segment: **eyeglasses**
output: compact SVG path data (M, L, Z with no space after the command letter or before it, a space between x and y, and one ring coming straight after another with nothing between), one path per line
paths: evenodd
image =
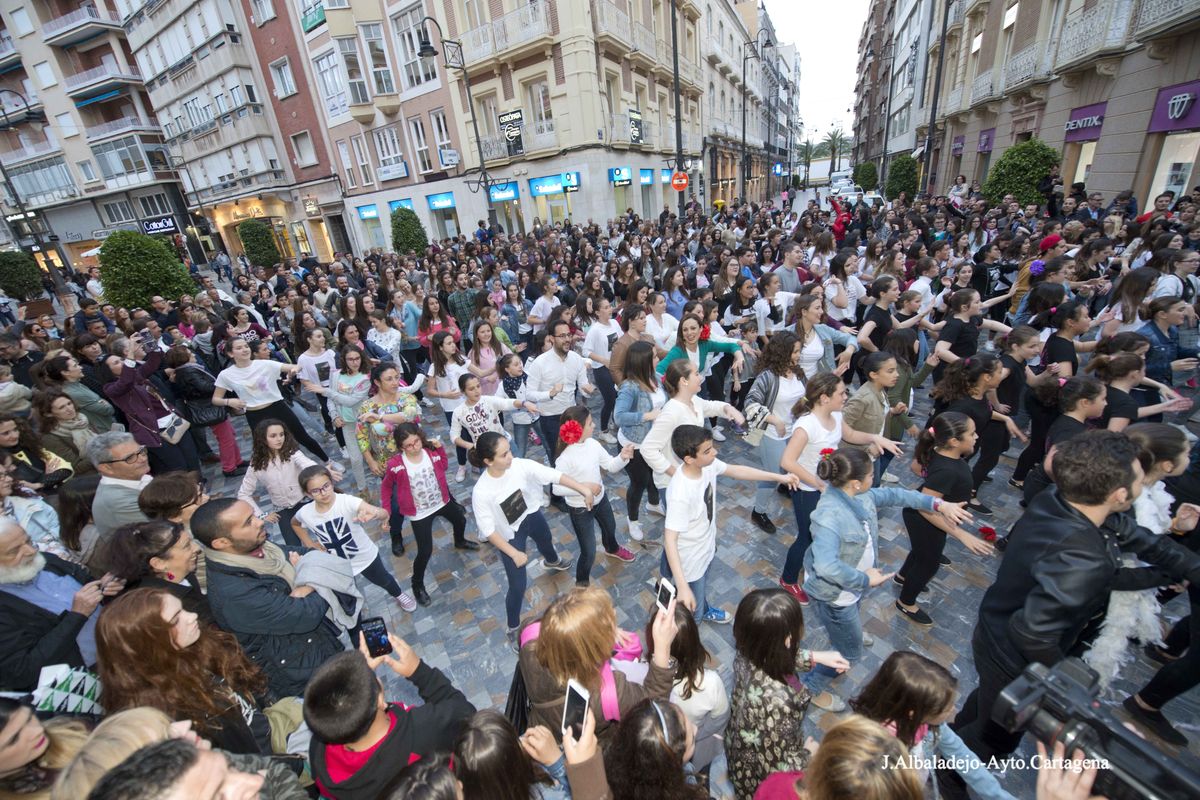
M147 456L147 447L142 446L126 457L115 459L109 459L100 463L109 464L120 462L132 465L134 464L140 459Z
M330 482L321 486L308 488L309 493L315 495L329 493L334 491L334 487Z

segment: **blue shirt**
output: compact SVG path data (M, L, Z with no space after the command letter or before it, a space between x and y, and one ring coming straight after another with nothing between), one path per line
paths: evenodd
M53 573L44 568L32 582L21 584L6 584L3 590L56 616L70 610L75 593L82 587L73 577ZM93 613L77 635L76 640L85 665L96 664L97 655L95 629L98 614Z

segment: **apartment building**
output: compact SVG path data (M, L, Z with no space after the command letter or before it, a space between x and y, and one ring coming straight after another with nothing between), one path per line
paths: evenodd
M886 107L890 88L889 74L892 49L893 20L897 0L872 0L860 34L858 46L858 77L855 87L855 109L853 163L859 164L869 161L882 162L885 144L884 137L887 115Z
M123 8L109 0L5 0L0 3L0 106L7 130L0 132L0 158L27 212L21 215L10 192L4 199L4 214L20 245L31 252L45 269L47 261L82 268L94 265L99 246L113 231L129 229L163 237L183 254L202 261L204 256L194 236L187 235L194 225L184 204L162 131L153 114L144 75L133 57L133 49L122 26ZM44 246L37 250L34 233L38 232Z
M929 64L927 56L933 3L929 0L897 0L890 39L891 51L885 53L885 73L890 83L885 112L888 116L885 125L886 157L881 157L880 168L881 184L886 178L885 162L899 154L912 154L921 142L917 140L916 129L920 119L920 110L925 107L925 72Z
M768 195L775 196L784 189L790 187L795 170L794 154L797 143L803 140L803 124L798 111L798 94L800 74L800 55L795 45L787 44L777 48L776 66L779 77L779 84L773 130L775 146L779 154L776 161L772 166Z
M960 173L973 180L985 180L993 160L1009 145L1036 136L1063 153L1063 180L1111 195L1132 187L1143 209L1162 190L1185 191L1200 182L1200 36L1200 0L956 0L951 4L945 41L939 36L945 0L935 0L925 96L940 95L936 136L926 161L932 190L943 190ZM945 49L942 85L932 85L943 43ZM924 141L926 122L918 125L917 141Z

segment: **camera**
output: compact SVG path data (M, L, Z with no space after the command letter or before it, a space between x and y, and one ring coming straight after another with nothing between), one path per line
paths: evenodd
M1184 798L1200 798L1200 775L1141 738L1129 729L1099 701L1099 675L1078 658L1068 658L1051 668L1039 663L1029 664L1022 674L1002 691L993 708L992 720L1011 732L1028 730L1050 750L1055 742L1063 742L1067 759L1077 750L1082 751L1085 759L1106 764L1097 773L1092 792L1114 800L1180 800Z

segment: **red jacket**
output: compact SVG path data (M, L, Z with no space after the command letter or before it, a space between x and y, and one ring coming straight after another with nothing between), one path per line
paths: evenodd
M844 240L847 226L851 222L852 216L847 210L846 212L837 201L831 197L830 202L835 217L831 227L832 232L836 240L839 244Z
M402 452L393 456L387 463L381 487L382 507L391 512L393 493L396 497L396 506L399 513L409 517L417 513L409 479L407 463ZM443 504L449 502L451 497L446 476L448 461L445 449L441 446L427 446L426 451L430 458L441 490Z

